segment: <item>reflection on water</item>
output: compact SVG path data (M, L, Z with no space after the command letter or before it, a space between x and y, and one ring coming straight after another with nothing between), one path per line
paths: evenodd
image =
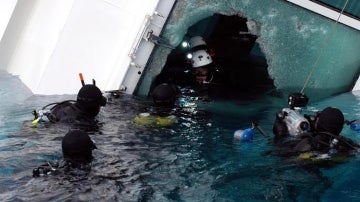
M254 141L250 143L240 143L233 140L233 131L250 127L251 121L257 120L264 130L270 134L275 112L282 106L275 98L260 100L256 103L246 105L248 108L232 103L197 103L198 110L208 110L209 116L195 117L184 113L175 125L163 128L145 127L134 124L133 119L138 113L148 111L150 107L149 101L125 95L118 98L112 98L102 110L99 119L103 124L101 130L90 135L99 148L93 152L94 158L91 171L85 179L72 180L62 174L37 178L32 178L32 169L47 161L62 160L61 147L61 139L70 127L63 125L45 125L36 129L30 127L31 110L51 102L56 98L34 96L19 107L26 110L21 117L13 113L10 118L14 121L22 122L24 118L28 120L24 122L20 131L8 133L6 127L1 127L1 133L7 133L7 137L0 141L0 196L3 201L63 201L67 200L82 201L246 201L317 201L330 198L340 189L344 194L347 190L341 186L355 176L352 172L338 181L338 174L348 166L356 168L357 160L326 170L314 166L300 167L294 162L271 155L273 148L271 139L267 138L256 132ZM339 103L336 99L323 102L311 107L319 109L330 103L340 104L346 102L350 105L357 104L356 96L347 94L345 97L339 96ZM231 113L221 113L220 106L231 106ZM349 199L348 195L342 194L339 199ZM344 106L348 118L351 111ZM356 191L351 197L357 197Z

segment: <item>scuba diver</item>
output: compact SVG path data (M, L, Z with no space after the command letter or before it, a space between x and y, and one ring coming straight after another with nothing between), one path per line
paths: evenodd
M174 110L176 100L178 99L179 92L175 85L170 84L166 83L162 83L154 88L151 94L153 102L153 106L150 111L145 113L141 113L135 117L134 122L139 125L148 126L169 126L175 123L178 120L174 114L175 108Z
M166 83L163 83L159 85L155 87L155 88L152 92L152 96L153 102L156 107L160 107L164 109L170 109L174 107L176 100L178 96L179 92L175 85L170 84Z
M83 163L89 163L93 160L92 151L92 150L97 149L96 145L94 143L86 132L79 130L70 130L64 137L62 140L62 151L64 160L72 164Z
M276 119L273 128L274 136L274 143L282 149L281 156L298 156L299 159L306 160L311 160L315 161L320 160L330 160L332 163L345 161L349 157L354 156L356 152L360 149L360 145L352 140L343 136L340 134L343 128L345 121L343 113L338 109L334 107L327 107L313 115L301 115L297 109L306 105L309 99L304 95L300 93L295 93L289 96L289 102L290 108L285 108L276 114Z
M87 84L82 87L79 91L77 95L77 99L75 103L73 103L70 101L65 101L57 104L51 108L51 111L48 117L51 122L63 122L70 123L74 121L80 121L91 122L97 116L100 111L100 107L106 105L106 98L102 94L99 88L91 84Z
M62 171L65 174L69 173L77 177L82 177L90 171L90 164L93 159L92 150L97 149L96 145L91 139L87 133L81 130L71 130L63 137L62 142L62 146L63 160L56 162L48 162L34 169L33 170L33 177L37 177L49 175L53 175L57 174Z
M195 36L190 39L188 43L190 48L186 55L182 54L169 58L173 55L169 55L168 62L161 73L156 77L154 84L156 86L162 83L170 83L175 85L181 88L182 93L187 95L191 95L195 96L200 95L200 99L202 95L206 96L209 89L208 87L215 82L217 83L219 78L218 76L219 70L213 61L214 52L208 47L203 37L199 36Z
M204 39L200 36L196 36L191 38L189 42L190 46L190 50L191 52L188 57L190 61L192 67L191 71L193 76L193 81L192 85L195 93L201 97L208 96L214 93L214 87L222 83L219 79L220 79L220 72L217 66L213 60L214 55L215 55L211 48L209 49Z
M175 85L167 83L162 83L154 88L151 94L152 100L152 106L145 110L148 112L141 113L135 116L134 123L141 126L150 127L172 127L175 125L177 129L179 126L189 127L193 124L198 124L204 121L208 121L211 114L205 110L199 109L192 99L181 94L179 90ZM211 123L207 122L204 126L211 126Z
M83 86L79 91L77 95L77 100L67 100L62 102L56 103L52 103L45 106L39 112L33 111L34 118L33 125L37 125L39 121L41 122L44 115L47 117L50 122L55 123L59 122L64 123L73 124L73 127L88 130L94 130L98 129L98 122L95 118L100 111L101 107L106 105L106 98L102 94L99 88L95 85L95 81L93 79L93 84L85 84L81 79ZM49 109L46 109L51 106L53 106ZM82 79L82 76L79 77Z
M158 85L157 85L151 93L152 101L152 106L147 110L148 112L141 113L136 116L134 120L136 124L144 126L163 127L170 126L178 122L178 117L185 118L183 117L205 119L203 118L209 117L209 113L203 110L196 109L196 104L192 102L188 98L181 95L180 90L175 85L168 83L163 83Z

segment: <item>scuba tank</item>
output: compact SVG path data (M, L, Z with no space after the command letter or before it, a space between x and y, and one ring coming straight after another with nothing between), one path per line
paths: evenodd
M260 133L265 137L269 137L269 135L259 126L257 122L252 122L252 127L244 129L245 130L236 130L233 135L234 139L239 140L241 141L239 142L249 142L253 140L254 139L254 135L255 129L259 130Z
M356 131L360 131L360 120L354 120L350 122L350 127L351 129Z
M159 127L163 127L170 126L175 123L177 122L177 120L176 116L172 115L167 116L163 117L163 116L152 115L149 113L141 113L134 118L134 122L139 125L146 126Z
M248 142L253 140L254 134L254 128L248 128L244 130L238 130L234 132L234 139L239 140L242 142Z

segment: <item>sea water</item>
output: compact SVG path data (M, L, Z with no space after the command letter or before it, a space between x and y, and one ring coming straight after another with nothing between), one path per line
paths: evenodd
M301 167L295 162L280 158L270 153L275 149L272 143L272 125L277 111L286 106L286 98L267 96L246 102L226 101L195 101L191 106L206 115L198 116L189 114L179 115L177 124L167 127L148 127L136 125L133 120L138 113L147 112L152 105L147 99L123 94L118 98L110 96L107 105L103 107L98 117L102 125L100 130L90 135L98 147L93 153L94 158L89 175L82 179L75 179L60 175L50 175L42 177L32 177L32 169L42 164L62 159L61 140L69 128L62 125L39 126L35 128L31 127L32 111L52 102L74 99L75 95L44 96L27 94L26 88L13 87L15 77L10 76L3 78L0 96L3 103L1 107L0 148L0 197L2 201L157 201L360 201L359 177L360 165L358 156L348 162L327 168L313 166ZM331 106L336 106L342 110L348 120L360 118L360 92L349 92L314 103L309 103L306 114ZM252 142L241 143L232 137L236 130L249 128L254 120L267 134L263 134L256 130ZM360 143L360 134L345 126L343 131L344 135Z

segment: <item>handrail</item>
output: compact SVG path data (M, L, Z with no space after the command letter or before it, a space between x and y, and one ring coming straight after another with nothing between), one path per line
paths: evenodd
M285 0L287 1L294 4L314 12L333 20L336 20L340 12L336 9L325 6L312 0ZM357 18L347 15L342 15L338 22L353 28L357 30L360 30L360 20Z

